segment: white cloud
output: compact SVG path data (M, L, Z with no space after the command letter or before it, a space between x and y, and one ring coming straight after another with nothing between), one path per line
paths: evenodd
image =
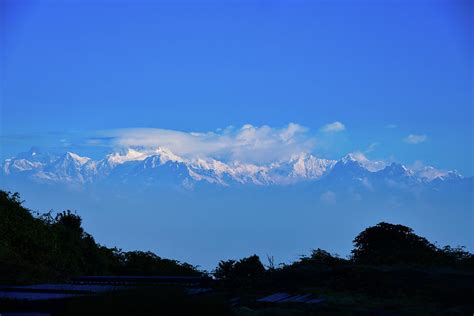
M427 140L427 136L423 134L419 135L414 134L410 134L405 138L404 139L405 142L411 144L417 144L425 142Z
M436 178L441 177L448 175L448 171L435 168L431 166L426 166L422 161L416 160L410 167L410 169L414 171L418 176L427 180L430 181Z
M381 170L385 168L387 164L383 161L379 160L370 160L361 152L360 151L356 152L350 153L350 155L353 159L357 161L368 170L372 172L380 171Z
M153 148L160 147L167 148L176 154L187 158L202 157L209 157L247 162L261 163L289 159L294 153L309 152L313 150L315 145L315 140L309 133L307 128L293 122L282 128L275 128L265 125L258 127L247 124L238 129L231 127L220 129L215 132L190 132L153 128L145 128L123 129L102 132L100 136L108 141L112 146L124 148L135 147Z
M331 133L343 131L345 130L345 128L344 124L338 121L335 121L335 122L324 125L321 129L321 131L327 133Z
M375 142L373 143L371 143L367 149L366 149L364 153L369 153L374 151L379 144L380 143Z
M397 127L397 125L395 124L389 124L385 125L385 128L390 129L398 128Z
M335 193L332 191L326 191L320 195L320 201L326 204L335 204L336 202L336 193Z

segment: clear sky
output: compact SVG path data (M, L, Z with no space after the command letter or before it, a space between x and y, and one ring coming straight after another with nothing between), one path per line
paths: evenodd
M350 151L364 151L369 157L413 163L418 160L441 168L457 169L465 175L473 175L473 141L474 5L471 1L236 1L2 1L1 8L1 159L33 146L56 147L61 146L88 153L100 150L86 145L85 140L99 131L133 128L156 128L190 132L207 132L230 126L240 127L246 124L283 128L292 122L308 128L309 133L320 134L325 124L339 122L346 128L319 139L313 151L329 158L338 158Z

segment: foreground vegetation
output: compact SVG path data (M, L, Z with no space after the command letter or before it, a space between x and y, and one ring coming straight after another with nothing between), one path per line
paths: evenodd
M199 271L191 265L174 260L164 259L151 252L136 251L124 252L117 248L108 248L95 242L94 238L82 229L80 216L69 211L61 212L53 217L51 213L41 214L36 214L22 206L19 194L0 191L0 284L15 284L39 282L64 281L74 276L87 275L201 275Z
M168 314L245 315L321 315L383 312L409 314L434 314L441 313L470 314L474 309L474 256L461 247L440 247L417 235L408 226L380 223L364 230L354 240L354 248L349 258L341 258L321 249L313 250L311 254L291 264L275 265L270 257L265 266L257 255L237 260L220 261L212 274L216 280L211 293L194 297L187 296L181 287L151 288L145 287L133 290L96 296L73 298L53 303L23 303L22 309L43 310L59 314L91 314L93 310L100 314L104 311L118 315L159 312ZM0 284L13 284L66 281L72 277L82 275L171 275L198 276L212 273L200 271L194 266L173 260L161 258L154 253L137 251L124 252L116 248L108 248L97 243L81 226L81 217L67 210L56 215L34 213L22 206L20 195L0 191ZM257 298L279 291L291 293L313 293L326 299L325 303L314 306L299 304L257 304ZM13 310L18 303L3 301L2 306L8 310L9 305Z

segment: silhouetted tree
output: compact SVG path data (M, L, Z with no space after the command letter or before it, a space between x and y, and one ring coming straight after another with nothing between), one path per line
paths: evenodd
M464 249L466 248L461 246L455 247L446 246L439 250L443 260L442 263L447 265L452 266L463 268L474 269L474 254L468 252Z
M152 252L136 251L130 251L122 254L120 274L129 275L201 275L202 273L197 270L197 268L189 264L179 262L179 261L161 258Z
M375 226L367 228L356 237L353 242L355 247L352 251L352 257L355 262L369 264L430 264L436 261L437 257L437 248L426 239L415 234L411 228L401 225L397 225L381 222Z
M122 252L116 248L108 248L96 243L93 237L84 231L81 217L69 211L61 212L53 217L50 212L42 215L34 213L22 206L19 194L0 191L0 282L7 283L60 280L77 275L131 274L138 275L197 275L202 274L194 266L167 259L163 259L150 252Z
M260 259L257 255L253 255L249 257L244 258L235 263L234 267L235 273L237 277L244 278L254 278L261 277L265 271L265 269Z
M312 250L311 254L309 257L305 256L302 257L300 261L301 264L312 265L333 265L337 264L344 263L347 261L335 255L330 254L329 252L319 248L318 249Z
M234 276L234 270L236 261L234 260L221 260L218 264L217 268L214 271L214 276L218 279L223 281L227 281L231 280Z
M265 268L260 259L257 255L254 255L237 261L234 260L220 261L217 268L215 269L214 274L215 277L220 280L227 284L243 286L241 285L255 285L260 282L265 273Z
M70 233L75 233L80 236L84 235L84 231L81 225L82 225L82 218L78 215L73 213L69 210L58 213L55 218L55 225L63 227L65 231L72 232Z

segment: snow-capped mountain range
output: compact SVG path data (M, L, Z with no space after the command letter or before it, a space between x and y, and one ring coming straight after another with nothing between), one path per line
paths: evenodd
M166 184L170 181L188 188L200 183L228 186L235 184L272 185L287 185L324 179L335 181L343 181L359 180L363 182L368 178L384 179L388 181L421 184L437 181L459 180L464 178L455 171L445 171L429 166L410 168L398 163L387 164L381 161L373 161L358 153L351 153L338 160L322 159L306 153L295 155L286 161L279 161L262 165L243 163L236 161L226 162L210 158L199 158L187 159L179 156L167 149L159 147L153 150L132 149L111 153L99 161L70 152L57 156L34 149L5 160L2 166L2 177L29 180L41 183L56 183L82 185L103 181L123 182L138 181L145 184L158 183Z

